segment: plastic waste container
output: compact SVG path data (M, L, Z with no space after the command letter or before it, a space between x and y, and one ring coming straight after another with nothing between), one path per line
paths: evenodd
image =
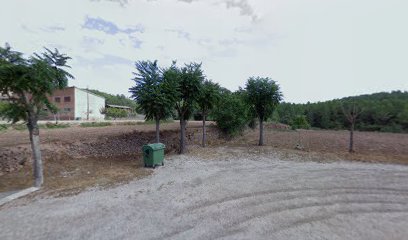
M154 143L156 144L152 144L144 145L142 149L144 162L145 167L151 167L155 168L155 166L160 165L164 166L164 153L165 145L161 143Z

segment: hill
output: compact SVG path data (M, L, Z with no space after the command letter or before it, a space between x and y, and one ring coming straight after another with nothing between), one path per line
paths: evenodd
M130 107L135 110L136 110L137 106L136 102L122 94L120 95L115 95L107 93L97 90L91 89L89 89L87 90L106 99L106 104L117 105L126 106Z
M349 97L322 102L302 104L284 103L280 104L276 112L275 120L279 121L286 124L293 125L300 119L304 118L312 128L329 129L347 129L349 124L343 113L344 106L354 104L362 111L357 119L356 129L364 131L399 132L408 132L408 92L394 91L389 93L385 92Z

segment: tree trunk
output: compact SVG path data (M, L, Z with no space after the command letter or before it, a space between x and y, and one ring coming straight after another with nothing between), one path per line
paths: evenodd
M44 179L43 178L43 169L41 153L40 145L39 130L37 123L37 121L32 119L29 119L29 121L27 125L29 130L31 146L32 150L33 161L34 177L34 182L35 180L34 186L37 187L41 187L43 183Z
M259 139L259 146L263 146L264 144L263 128L263 119L261 118L259 119L260 127L259 125L260 130Z
M349 152L352 153L354 152L354 148L353 147L354 141L353 136L354 138L353 134L354 136L354 122L351 123L350 132L350 137L349 148Z
M186 149L185 142L186 120L182 119L184 118L182 116L180 119L180 148L179 152L180 154L184 154L185 152L185 147Z
M207 115L203 114L203 131L202 142L202 146L205 147L206 147L206 116Z
M156 143L160 143L160 119L156 118Z

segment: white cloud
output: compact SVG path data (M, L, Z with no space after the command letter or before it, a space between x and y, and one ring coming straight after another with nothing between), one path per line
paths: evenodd
M180 63L194 61L203 62L203 67L208 77L233 90L243 85L248 77L254 75L268 76L280 82L287 101L313 101L383 90L408 89L406 65L408 34L405 25L408 20L404 10L408 8L407 3L397 0L384 1L320 0L167 0L89 1L78 0L66 1L42 0L36 1L6 0L1 3L4 10L0 16L0 31L6 34L0 35L0 43L8 42L16 49L28 54L45 47L56 47L72 57L72 72L76 78L70 84L100 89L113 93L125 93L132 84L133 61L158 59L161 66L169 65L174 58Z

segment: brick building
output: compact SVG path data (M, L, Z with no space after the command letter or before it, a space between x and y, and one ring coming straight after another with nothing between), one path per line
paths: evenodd
M54 114L49 111L45 110L46 114L41 119L46 120L103 120L105 116L101 113L101 109L105 108L105 98L101 97L83 89L78 88L74 87L69 87L54 91L53 95L49 97L50 102L55 105L58 109L58 113Z

